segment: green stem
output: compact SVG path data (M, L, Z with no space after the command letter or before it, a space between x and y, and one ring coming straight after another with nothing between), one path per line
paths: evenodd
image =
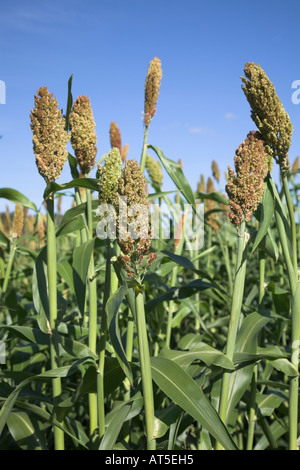
M298 298L300 294L298 286L297 250L296 229L293 207L288 186L287 175L282 175L283 187L289 214L290 227L292 238L292 260L291 258L287 240L286 229L284 222L284 217L283 208L278 201L278 194L276 200L275 215L277 227L284 257L287 269L292 299L292 338L292 362L297 371L299 370L299 355L300 333L300 301L298 305ZM289 450L297 450L298 420L298 400L299 376L290 379L289 402Z
M139 292L136 297L136 316L139 352L140 367L142 380L142 384L144 405L146 425L147 446L147 450L156 450L156 442L153 437L154 429L154 406L153 391L149 348L145 316L143 293Z
M97 378L97 392L98 410L98 414L99 436L102 437L105 432L105 413L104 390L104 375L105 357L105 353L107 334L106 304L111 292L111 249L110 242L111 241L107 240L106 257L106 265L105 278L104 293L101 322L100 341L99 368Z
M290 222L291 229L292 247L292 261L295 272L297 272L297 240L296 225L295 220L294 209L288 184L288 180L287 173L285 173L282 177L283 187L286 200L287 204Z
M265 417L259 419L259 424L261 427L266 437L269 442L271 449L277 449L278 447L276 440L273 435L271 431L268 423Z
M90 349L96 354L97 332L97 280L95 276L91 281L90 278L94 273L94 257L93 252L90 259L89 272L89 278L88 282L89 296L89 331L88 344ZM93 435L98 426L97 407L97 393L89 393L89 404L90 426L90 435ZM92 196L91 192L88 188L86 191L87 203L87 237L90 241L93 237L92 206Z
M256 416L255 412L256 404L257 379L257 365L255 365L253 372L251 384L250 400L249 407L249 422L247 440L247 445L246 450L252 450L253 448L254 435L256 420ZM259 249L259 307L261 306L264 295L265 268L265 256L263 251Z
M141 159L140 164L141 169L142 173L144 173L146 162L147 145L148 133L148 127L145 127L144 133L144 137L142 151Z
M55 333L57 326L57 276L56 241L54 215L54 201L52 197L47 200L47 267L48 281L50 328L51 328L50 344L51 366L52 369L59 367L59 363L56 343L55 338ZM64 450L64 432L55 426L54 429L54 440L55 450ZM52 379L53 393L53 400L55 405L61 394L62 390L61 385L61 379L59 377Z
M218 238L220 244L224 259L225 263L226 271L227 271L228 281L230 294L232 294L233 285L232 278L231 268L229 256L228 247L227 245L224 245L222 238L218 230L217 234Z
M6 292L10 276L11 271L13 264L16 249L16 245L14 241L11 241L10 247L9 258L6 270L5 272L5 276L2 290L2 294L3 296Z
M165 346L168 350L170 347L170 342L171 338L172 326L173 314L175 310L175 303L172 299L169 303L168 316L167 325L166 338L166 342ZM177 277L177 266L175 266L172 271L171 284L172 287L175 286Z
M234 283L231 307L230 321L227 340L226 353L227 357L232 360L233 358L234 350L240 318L244 288L246 269L246 260L245 253L246 243L245 224L244 220L239 228L238 237L238 249ZM227 423L227 414L229 395L229 389L231 374L230 372L224 372L222 380L221 393L219 409L219 413L220 417L225 424ZM221 445L217 442L216 449L217 450L223 449Z

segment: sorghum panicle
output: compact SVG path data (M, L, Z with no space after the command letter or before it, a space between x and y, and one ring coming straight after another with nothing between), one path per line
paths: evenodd
M69 120L71 133L71 143L73 148L80 168L83 175L89 174L93 165L95 164L95 159L97 152L97 146L96 148L97 138L95 128L95 123L90 101L89 97L82 95L77 98L73 105Z
M156 112L156 108L162 76L161 62L159 58L156 57L152 59L149 65L145 85L145 90L144 113L144 123L147 128L149 125Z
M216 161L214 160L213 159L212 166L212 172L213 176L218 183L219 183L220 177L220 173L218 165Z
M218 217L216 213L212 213L208 215L207 220L208 225L214 230L216 231L219 229L219 225L217 221ZM208 194L216 192L213 181L209 176L207 182L206 193ZM209 211L214 210L216 207L216 203L212 200L207 198L206 203L206 210Z
M111 148L118 148L121 156L122 151L121 134L116 122L111 122L110 127L110 133L109 131L110 136L110 140Z
M129 146L128 144L125 144L122 149L121 154L121 159L123 163L124 163L126 159L128 154Z
M149 212L147 198L145 191L145 185L146 181L136 160L130 160L125 163L119 183L118 195L126 197L127 201L127 207L128 213L133 205L138 209L134 215L128 215L126 221L120 219L120 208L117 206L117 220L118 234L117 241L120 247L121 251L119 258L120 263L130 277L139 279L142 272L150 265L157 256L153 253L149 253L151 245L151 230L148 216ZM128 232L125 238L120 232L120 222L130 224L135 223L136 227L137 237L133 238ZM142 225L137 225L138 217L142 220Z
M264 140L259 132L252 131L248 135L244 142L240 145L236 152L234 160L236 175L232 169L228 166L228 182L226 185L226 191L228 195L230 208L229 218L234 225L240 225L243 220L248 221L262 199L264 188L264 180L268 172L266 163L267 157Z
M197 187L198 193L204 193L205 191L205 179L203 174L201 174L200 177L200 182L198 182L198 186Z
M292 172L296 172L299 168L299 156L297 156L292 166Z
M68 154L66 147L69 137L65 129L65 119L62 115L62 110L58 109L57 99L53 97L53 93L49 93L47 87L41 87L37 92L35 99L35 106L30 115L31 121L31 127L33 134L33 149L35 154L38 170L47 183L52 182L60 176Z
M114 148L109 151L108 157L106 157L104 166L100 165L98 166L99 178L99 204L115 204L118 197L117 190L118 192L119 179L121 176L122 161L121 161L119 149Z
M244 72L247 78L241 77L243 84L242 88L251 107L251 116L259 131L262 135L266 144L266 153L275 159L283 172L289 170L288 153L290 147L293 128L290 120L275 90L274 86L264 71L259 65L250 62L245 64Z
M21 204L16 204L13 220L12 229L12 234L11 232L12 239L19 239L22 234L24 223L24 214L22 209Z
M161 165L159 161L157 161L147 154L146 157L146 168L148 172L151 182L156 185L161 186L163 182L163 175Z

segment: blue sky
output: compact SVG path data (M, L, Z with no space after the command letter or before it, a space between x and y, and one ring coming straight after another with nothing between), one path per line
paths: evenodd
M292 103L292 81L300 79L299 53L300 35L299 21L300 3L296 0L275 1L265 0L247 2L234 0L223 1L179 0L54 0L50 2L31 0L0 0L0 79L6 83L6 104L0 104L0 182L0 187L11 187L19 190L40 206L45 185L35 166L29 117L34 101L34 95L39 87L46 86L56 97L60 107L66 109L67 79L73 72L73 97L84 94L90 97L95 118L98 138L98 158L109 149L109 126L111 121L116 121L121 131L123 144L129 143L129 159L140 159L143 135L142 113L144 104L144 85L149 62L157 55L162 61L163 76L156 114L150 126L148 142L161 148L167 157L175 160L182 159L185 173L192 187L196 188L200 174L211 175L211 160L216 159L223 175L228 165L233 166L234 151L250 131L255 128L250 116L249 106L241 89L241 80L244 64L249 61L259 63L271 79L294 125L294 131L290 156L292 162L300 150L300 106ZM58 182L68 182L71 178L67 164ZM0 199L0 211L4 209L5 201ZM172 186L166 177L165 190ZM219 189L224 190L224 176Z

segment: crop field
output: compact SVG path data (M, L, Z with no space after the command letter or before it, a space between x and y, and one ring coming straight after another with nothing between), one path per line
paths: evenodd
M44 204L39 208L16 187L0 187L0 450L15 450L195 451L202 450L296 450L299 446L299 409L300 286L299 281L300 227L299 208L299 157L291 162L289 156L293 127L267 71L252 62L245 63L240 100L245 100L254 123L242 142L236 142L236 152L227 163L226 185L222 188L218 161L211 161L211 175L199 174L198 186L192 188L184 172L185 162L171 160L151 137L151 123L158 113L163 64L158 57L153 57L145 74L143 127L145 134L137 137L143 143L138 160L128 159L128 145L123 143L117 122L109 123L110 148L98 150L92 97L72 95L72 75L66 85L65 103L57 103L54 89L38 88L28 111L36 170L45 181ZM56 182L64 167L69 168L69 181L60 185ZM166 175L172 183L172 190L164 188ZM275 169L280 178L271 177Z

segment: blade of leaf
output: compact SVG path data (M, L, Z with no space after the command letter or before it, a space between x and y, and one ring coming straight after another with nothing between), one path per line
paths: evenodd
M215 409L206 396L191 377L177 364L168 359L160 357L154 357L150 359L153 379L165 394L207 429L223 446L226 450L236 450L237 448L227 429L219 417Z
M120 288L110 296L108 300L106 305L106 309L109 331L110 336L112 344L116 354L118 361L124 372L133 385L133 378L131 368L126 356L122 343L121 338L118 322L118 315L120 307L126 294L128 290L126 282L124 282Z
M192 206L195 211L195 204L194 193L179 164L170 159L166 158L162 151L157 147L150 145L146 146L151 149L156 153L165 169L172 180L177 187L188 202Z

